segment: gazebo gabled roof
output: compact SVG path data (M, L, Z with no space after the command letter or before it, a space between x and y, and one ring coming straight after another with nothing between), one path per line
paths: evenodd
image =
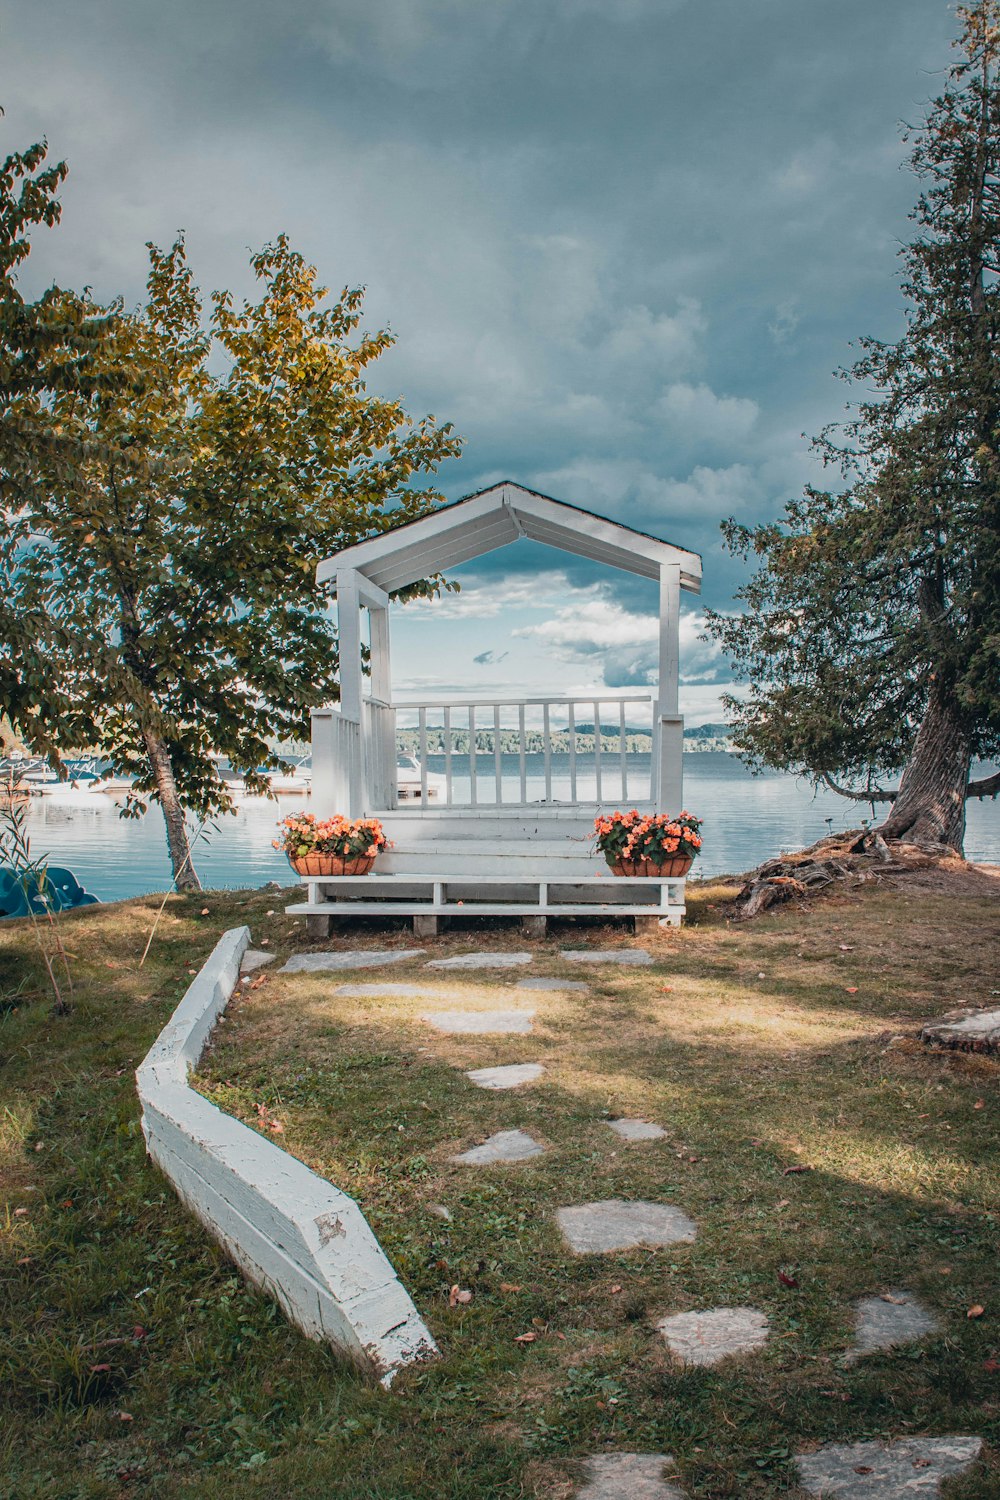
M355 569L378 588L388 593L478 557L524 537L646 578L659 579L661 564L679 564L681 588L699 593L703 565L698 554L506 480L320 561L316 574L320 582L333 578L340 569Z

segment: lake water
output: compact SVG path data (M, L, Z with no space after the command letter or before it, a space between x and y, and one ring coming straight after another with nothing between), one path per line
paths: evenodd
M694 873L706 875L745 870L782 851L804 847L829 832L857 825L872 810L862 804L850 804L831 791L814 792L807 782L776 772L754 777L738 759L721 751L685 754L685 806L704 820L704 848ZM140 820L121 819L116 802L101 794L81 793L71 800L34 797L27 817L34 853L48 853L52 863L71 867L86 888L105 901L171 888L162 817L156 808ZM277 799L246 798L197 845L195 865L206 888L256 888L272 880L290 886L296 882L285 858L270 846L280 816L309 807L308 798L292 796ZM1000 802L969 803L966 854L972 860L1000 863ZM629 756L630 799L641 797L649 766L649 756ZM528 798L544 797L544 767L542 756L528 756ZM568 797L568 756L553 756L553 795ZM479 799L492 797L494 775L493 756L479 756ZM518 757L503 757L503 785L512 802L518 797ZM578 796L593 795L594 779L581 755L578 759ZM606 803L621 806L620 785L609 774L604 787ZM454 787L468 786L468 764L462 767L453 759ZM429 770L444 771L444 757L428 756Z

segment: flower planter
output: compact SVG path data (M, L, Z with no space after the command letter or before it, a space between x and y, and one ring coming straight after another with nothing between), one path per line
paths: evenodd
M612 872L618 876L672 878L678 878L687 875L693 863L693 858L688 856L672 856L659 865L650 859L645 858L637 861L618 860L611 864Z
M289 857L291 866L298 874L309 877L326 876L364 876L370 872L375 862L375 856L346 857L319 853L313 853L299 857Z

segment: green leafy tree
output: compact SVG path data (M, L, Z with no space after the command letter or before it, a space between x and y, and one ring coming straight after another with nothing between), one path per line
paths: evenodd
M1000 792L1000 775L969 781L972 762L1000 757L1000 31L999 0L959 8L959 55L923 126L911 132L910 164L922 186L912 217L917 232L901 252L907 313L905 333L893 344L863 338L860 357L844 378L865 389L846 426L825 431L817 445L825 462L840 469L845 486L837 493L811 489L787 507L781 522L748 529L729 520L723 528L731 551L763 563L739 594L747 608L738 616L711 615L710 629L752 687L746 703L729 698L737 746L755 763L807 772L847 796L891 804L883 834L963 851L966 798ZM902 771L897 790L880 785Z
M19 607L12 584L21 554L31 538L31 501L40 473L70 475L85 455L80 439L61 428L52 416L51 403L56 392L93 396L101 379L96 358L113 320L115 309L101 309L71 292L51 286L38 301L25 300L18 287L18 272L30 253L32 233L58 224L61 211L57 193L67 174L66 163L49 164L44 142L7 156L0 167L0 512L0 704L13 719L31 711L32 700L49 684L52 695L50 721L57 721L60 707L50 673L31 646L49 627L45 617ZM37 716L34 739L47 751L54 748Z
M309 265L281 238L252 258L259 299L236 304L229 292L214 293L206 311L179 240L165 253L151 246L146 302L135 313L118 315L101 349L95 390L57 389L49 398L49 416L61 435L85 445L85 458L71 469L40 459L18 523L23 543L11 572L12 606L21 618L41 622L32 650L34 691L21 703L16 725L31 743L97 747L134 780L133 811L159 801L177 888L196 886L185 814L205 819L232 807L212 753L227 755L255 790L264 788L254 769L274 762L267 740L306 736L310 707L337 698L338 655L327 588L314 580L317 559L422 513L441 498L420 479L460 448L449 427L408 419L399 401L380 399L366 391L365 372L393 341L388 333L361 331L363 292L348 289L332 302Z

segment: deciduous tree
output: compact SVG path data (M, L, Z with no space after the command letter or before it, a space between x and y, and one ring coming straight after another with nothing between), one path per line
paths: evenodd
M102 379L93 390L56 390L48 403L56 430L86 445L85 458L70 471L40 459L19 526L31 532L12 572L13 604L22 619L47 619L34 648L35 673L49 673L17 717L28 739L99 748L134 781L136 804L160 802L177 888L196 885L184 814L205 819L232 806L212 753L225 755L260 789L256 768L274 762L267 741L306 736L310 707L337 698L338 656L327 590L315 582L316 559L425 511L440 499L425 478L460 446L447 425L409 420L401 403L367 391L366 372L392 342L389 332L361 330L363 292L353 288L331 301L312 267L282 237L252 258L258 299L237 303L227 291L213 294L207 316L180 239L165 253L152 246L145 304L116 318L98 358ZM61 708L58 724L51 721L55 683Z

